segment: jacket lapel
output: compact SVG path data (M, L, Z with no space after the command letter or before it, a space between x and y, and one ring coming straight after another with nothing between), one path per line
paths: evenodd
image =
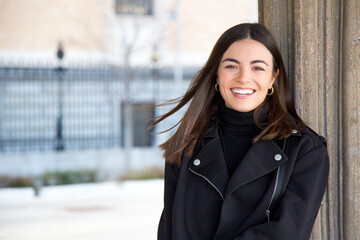
M216 192L217 190L223 199L224 197L228 181L228 174L225 160L221 145L219 135L215 132L218 130L214 129L210 132L204 137L207 142L197 155L190 161L188 167L190 171L208 181L211 186L215 188Z
M204 139L206 143L196 156L192 158L188 165L188 169L195 174L203 178L218 191L223 199L237 189L277 169L279 166L288 160L288 158L275 142L271 140L260 140L252 145L244 157L240 162L232 177L229 180L226 163L219 136L217 130L216 126L205 134Z
M280 165L289 160L285 154L274 141L270 140L260 140L252 145L244 157L240 162L238 166L233 175L229 181L225 196L227 196L237 189L277 169Z

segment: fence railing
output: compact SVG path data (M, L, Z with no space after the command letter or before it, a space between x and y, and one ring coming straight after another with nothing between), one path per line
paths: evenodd
M73 149L122 147L124 142L123 131L123 111L124 95L130 96L133 107L132 115L134 128L133 145L139 147L156 145L154 138L146 130L147 124L146 120L157 115L154 109L149 107L158 101L160 96L164 99L169 99L179 96L172 94L179 90L179 86L174 85L172 78L172 69L137 68L131 71L130 94L124 94L124 79L126 75L123 68L106 65L82 65L62 67L24 66L0 65L0 152L27 151L39 151ZM184 79L191 79L197 68L188 68L184 75ZM187 85L185 81L180 88L184 91Z

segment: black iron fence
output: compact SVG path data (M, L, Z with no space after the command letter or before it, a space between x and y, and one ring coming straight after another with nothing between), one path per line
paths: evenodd
M154 144L154 137L146 131L147 124L146 120L156 115L155 110L149 106L153 105L157 100L162 85L173 82L172 69L137 68L131 71L131 80L130 89L126 89L124 82L126 69L109 65L75 65L64 67L52 67L13 65L0 64L0 152L51 150L123 147L123 110L124 96L131 96L129 100L133 106L133 146L150 146ZM185 73L185 79L191 79L197 69L189 68ZM129 91L132 93L126 95L123 91Z

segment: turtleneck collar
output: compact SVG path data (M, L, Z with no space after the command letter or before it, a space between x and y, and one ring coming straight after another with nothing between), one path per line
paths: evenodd
M254 110L249 112L239 112L232 109L226 107L224 102L223 101L220 105L220 127L225 131L232 134L238 134L253 135L253 134L257 135L261 130L255 125L254 118Z

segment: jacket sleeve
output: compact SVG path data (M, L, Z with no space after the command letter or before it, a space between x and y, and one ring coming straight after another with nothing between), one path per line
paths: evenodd
M177 184L178 172L178 168L176 165L172 165L167 163L165 165L164 188L164 206L162 214L160 220L158 228L158 240L168 240L172 239L172 208Z
M263 224L253 226L244 231L237 237L234 240L284 240L292 239L297 240L309 240L315 219L319 210L321 203L327 184L329 169L329 161L326 146L323 145L310 151L296 161L294 168L287 186L278 206L278 210L274 209L273 215L271 221Z

